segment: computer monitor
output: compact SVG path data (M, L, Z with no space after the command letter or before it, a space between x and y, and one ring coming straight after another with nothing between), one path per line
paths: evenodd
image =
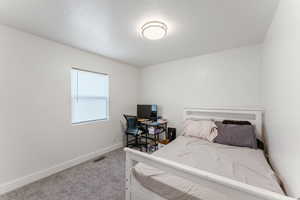
M154 105L142 105L138 104L137 107L137 117L139 118L146 119L157 120L157 105L153 104Z

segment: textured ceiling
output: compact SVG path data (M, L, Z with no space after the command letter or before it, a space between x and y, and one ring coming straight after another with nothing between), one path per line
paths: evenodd
M201 55L216 51L259 43L263 40L265 34L272 20L273 15L279 0L23 0L0 0L0 23L4 24L65 44L118 60L132 65L141 67L160 63L181 58ZM166 23L169 28L168 36L162 40L156 41L149 41L141 38L138 29L146 22L152 20L160 20Z

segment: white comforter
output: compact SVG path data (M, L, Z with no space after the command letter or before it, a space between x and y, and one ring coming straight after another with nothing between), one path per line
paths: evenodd
M283 193L273 172L267 162L262 151L245 148L223 145L212 143L196 138L183 136L179 136L175 141L156 152L153 155L177 162L229 178L255 186L267 189L271 191L283 194ZM166 199L179 200L187 199L196 200L224 200L229 198L225 195L213 189L215 188L207 188L196 184L181 178L156 169L141 163L140 163L135 166L134 173L137 180L146 188Z

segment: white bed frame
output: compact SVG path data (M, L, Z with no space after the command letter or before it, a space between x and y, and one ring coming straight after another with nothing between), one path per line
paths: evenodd
M224 177L204 171L165 159L127 148L125 148L126 156L126 200L165 200L165 199L145 188L136 180L132 172L132 169L136 163L140 162L183 178L204 186L212 188L225 194L228 198L228 200L295 200L295 199L285 196L260 188L243 183ZM222 120L226 119L231 120L245 120L250 121L256 128L256 133L258 138L262 139L262 116L263 112L261 109L229 108L184 108L184 119L194 118L199 119L207 119Z

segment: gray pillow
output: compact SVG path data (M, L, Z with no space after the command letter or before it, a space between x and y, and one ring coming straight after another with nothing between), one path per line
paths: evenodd
M242 125L228 124L224 124L221 122L216 122L216 124L218 128L218 135L215 139L214 142L216 143L234 146L245 147L254 148L252 149L257 149L257 145L255 131L254 126L250 125Z

